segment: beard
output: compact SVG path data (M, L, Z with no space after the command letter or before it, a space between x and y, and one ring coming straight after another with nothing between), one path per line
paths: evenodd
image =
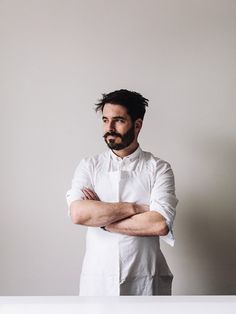
M127 147L133 142L135 138L134 125L132 125L130 129L124 134L123 135L119 133L115 132L108 132L103 136L106 143L110 149L115 150L121 150ZM107 140L108 135L118 137L121 139L121 142L117 143L115 141L116 139L114 138Z

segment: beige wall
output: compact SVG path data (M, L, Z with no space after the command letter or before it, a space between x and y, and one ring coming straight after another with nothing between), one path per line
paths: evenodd
M106 148L101 136L99 119L93 111L93 105L102 93L121 88L127 88L141 92L151 100L140 139L142 149L150 151L171 163L176 176L177 195L180 201L175 225L176 245L173 249L163 243L162 247L174 275L173 294L236 294L236 228L236 196L235 189L236 183L235 68L236 46L235 40L236 18L236 1L224 0L88 0L20 0L0 0L0 129L1 143L0 166L0 212L0 295L73 295L78 293L78 285L84 246L85 228L72 225L67 216L65 193L69 187L74 169L81 158L102 151Z

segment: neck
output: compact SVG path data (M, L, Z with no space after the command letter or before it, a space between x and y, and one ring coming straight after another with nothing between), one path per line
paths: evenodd
M112 150L118 157L123 158L131 154L139 147L139 143L136 141L135 141L129 145L129 146L124 149L120 150Z

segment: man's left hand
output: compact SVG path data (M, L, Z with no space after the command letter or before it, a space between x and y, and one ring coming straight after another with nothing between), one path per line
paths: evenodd
M86 187L85 186L82 190L82 191L84 195L85 196L81 198L84 200L93 200L100 201L100 200L97 194L92 190Z

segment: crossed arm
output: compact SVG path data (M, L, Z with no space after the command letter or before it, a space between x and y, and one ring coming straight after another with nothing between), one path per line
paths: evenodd
M148 206L135 203L124 202L110 203L101 201L94 191L85 187L82 191L84 195L83 200L73 201L70 207L71 216L73 223L89 226L98 227L105 227L107 231L120 233L135 236L155 236L168 234L169 230L164 217L159 212L150 211Z

